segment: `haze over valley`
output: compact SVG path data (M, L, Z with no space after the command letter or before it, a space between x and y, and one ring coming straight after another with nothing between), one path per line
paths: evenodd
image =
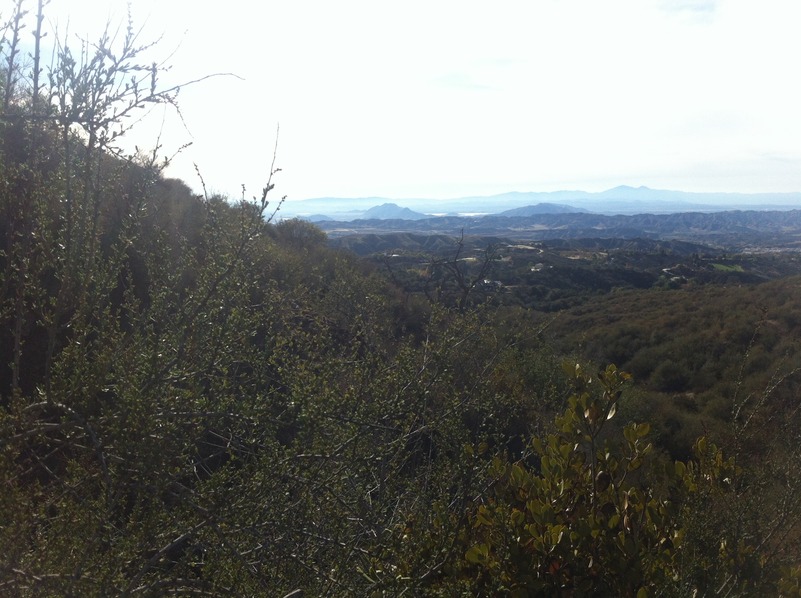
M376 197L342 198L326 197L285 202L281 210L281 217L303 217L313 221L327 219L343 221L377 218L414 219L423 216L453 216L498 214L532 206L540 206L540 212L553 213L570 209L608 215L625 214L664 214L682 212L706 212L730 210L787 210L801 207L801 192L771 193L696 193L640 187L619 186L602 192L569 191L537 192L511 192L489 196L470 196L448 199L413 198L395 199ZM402 214L404 208L416 214ZM376 208L387 206L382 212Z

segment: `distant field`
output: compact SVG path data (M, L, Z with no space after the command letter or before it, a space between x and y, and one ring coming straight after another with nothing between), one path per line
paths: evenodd
M742 266L738 264L731 265L716 263L710 265L717 271L726 272L745 272Z

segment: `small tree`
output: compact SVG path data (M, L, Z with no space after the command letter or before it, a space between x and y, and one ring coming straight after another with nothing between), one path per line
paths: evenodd
M490 273L497 257L497 247L491 244L486 247L479 258L475 258L476 263L475 267L469 267L470 259L464 256L465 243L463 229L455 242L455 249L452 255L445 258L431 258L427 266L428 274L425 280L424 292L429 300L439 302L447 299L448 286L455 285L456 305L460 311L464 311L469 305L471 295L478 285L483 282ZM436 295L432 298L430 284L436 285Z

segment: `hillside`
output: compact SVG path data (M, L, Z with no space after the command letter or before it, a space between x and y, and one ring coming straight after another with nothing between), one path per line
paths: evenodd
M568 213L585 212L588 210L573 207L568 205L547 203L540 203L533 205L525 206L504 211L497 214L498 216L509 217L525 217L534 216L542 214L555 214Z
M622 217L580 213L509 217L311 223L299 218L280 218L280 168L273 164L257 197L233 199L166 178L157 140L151 153L118 146L135 115L154 107L177 108L176 89L162 84L165 62L151 59L131 23L94 42L66 35L55 51L53 69L40 78L42 29L35 25L31 60L20 58L24 18L49 25L16 2L0 43L0 426L0 596L47 596L516 596L797 595L801 573L801 422L798 418L801 364L801 258L797 250L798 211ZM761 251L731 251L757 243Z
M683 458L691 454L693 442L701 434L729 435L728 425L739 402L772 390L770 400L785 405L796 404L801 385L801 378L790 373L797 371L801 354L801 304L796 300L801 290L801 278L794 276L756 285L694 286L654 293L638 290L619 292L562 312L550 322L547 333L551 343L561 351L573 351L579 358L601 363L614 362L633 374L643 392L639 402L628 407L657 424L657 435L674 457ZM773 384L789 375L787 382L772 389Z

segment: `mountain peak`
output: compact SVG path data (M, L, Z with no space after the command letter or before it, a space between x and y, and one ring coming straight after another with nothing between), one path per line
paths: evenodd
M538 204L507 210L499 213L498 216L517 217L527 217L544 214L564 214L582 212L587 212L587 210L563 204L549 203L538 203Z
M368 209L360 218L369 220L373 219L382 220L394 219L409 220L418 220L428 217L424 214L413 211L408 208L399 206L394 203L388 202Z

